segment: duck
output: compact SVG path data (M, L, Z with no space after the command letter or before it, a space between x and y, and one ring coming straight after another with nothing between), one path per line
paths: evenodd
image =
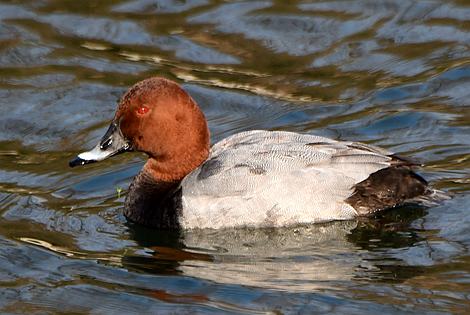
M130 222L158 229L214 229L248 227L270 228L309 224L340 220L350 220L370 215L411 202L430 199L434 192L425 179L413 170L417 164L379 147L359 142L335 140L320 136L286 131L253 130L236 133L216 143L211 146L208 124L202 111L195 101L177 82L161 77L152 77L134 84L120 99L114 116L108 129L97 145L89 151L81 153L68 163L72 167L98 162L125 152L138 151L146 154L148 159L130 184L124 203L124 215Z

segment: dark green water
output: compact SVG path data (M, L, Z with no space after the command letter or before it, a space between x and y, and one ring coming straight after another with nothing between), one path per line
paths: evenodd
M466 313L470 307L470 2L466 1L239 1L179 0L80 1L39 0L35 1L0 1L0 313L94 313L99 314L230 313L253 314L306 313L386 314L391 313ZM246 129L288 130L375 144L426 164L419 172L437 188L453 193L453 198L433 208L399 208L372 219L275 230L195 231L178 234L148 230L127 224L122 214L122 204L127 187L146 157L135 152L79 169L68 169L67 160L96 144L110 121L119 96L135 81L157 74L180 82L197 100L207 116L214 141Z

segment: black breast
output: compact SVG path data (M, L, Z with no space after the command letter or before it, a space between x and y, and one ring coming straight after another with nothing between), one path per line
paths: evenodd
M163 229L180 229L179 218L181 216L182 206L181 202L182 192L179 182L175 183L158 183L152 180L151 177L142 172L135 177L129 188L125 203L124 214L128 220L149 227Z

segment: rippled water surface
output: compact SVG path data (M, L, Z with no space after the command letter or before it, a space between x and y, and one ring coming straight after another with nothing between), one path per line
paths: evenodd
M97 313L101 314L186 313L374 313L464 313L470 309L470 5L466 0L443 1L256 1L164 0L76 1L68 0L2 1L0 8L0 313ZM288 130L375 144L425 163L420 172L436 187L454 194L452 199L429 209L412 207L396 209L372 219L276 230L190 231L181 234L153 231L128 224L122 214L122 205L128 185L146 157L135 152L79 169L68 169L67 160L96 143L109 123L119 96L135 81L158 74L180 82L197 100L207 116L214 141L240 131L252 129Z

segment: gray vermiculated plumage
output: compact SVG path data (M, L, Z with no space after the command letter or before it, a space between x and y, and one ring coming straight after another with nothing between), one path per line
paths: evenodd
M276 131L250 131L236 134L213 145L209 159L182 181L182 216L179 224L184 228L215 228L241 226L283 226L302 223L312 223L335 220L351 219L357 215L356 210L345 201L353 192L356 184L367 179L372 173L392 165L391 153L385 150L360 143L337 141L318 136Z

